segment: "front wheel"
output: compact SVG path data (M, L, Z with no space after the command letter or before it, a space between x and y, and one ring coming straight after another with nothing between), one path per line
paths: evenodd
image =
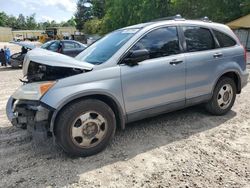
M218 82L214 90L212 99L206 104L206 109L211 113L214 115L223 115L230 111L235 101L236 95L236 85L234 81L230 78L226 77L222 77Z
M88 156L93 155L101 151L106 147L113 136L115 132L116 126L116 122L114 113L110 107L105 103L101 101L92 99L87 99L89 100L84 100L73 103L65 107L65 108L59 115L57 119L56 127L55 131L56 139L57 143L61 146L66 153L76 156Z

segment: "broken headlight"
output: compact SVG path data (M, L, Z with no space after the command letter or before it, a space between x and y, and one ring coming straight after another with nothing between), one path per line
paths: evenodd
M28 100L39 100L53 85L57 82L50 81L48 82L41 82L25 84L17 89L17 91L13 94L13 98L17 99Z

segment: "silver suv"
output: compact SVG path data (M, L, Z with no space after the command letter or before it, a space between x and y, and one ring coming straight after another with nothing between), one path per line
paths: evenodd
M29 52L25 59L23 69L24 79L23 84L10 98L7 105L7 112L9 120L17 127L32 129L34 134L40 135L40 133L53 136L64 151L72 155L85 156L96 154L105 148L115 133L116 128L125 129L126 123L135 121L189 106L204 103L208 111L215 115L222 115L228 112L233 105L236 97L247 83L248 75L246 67L246 52L236 36L227 26L206 20L200 21L195 21L178 18L179 19L157 21L131 26L117 30L107 35L90 46L75 58L68 57L63 55L41 49L36 49Z

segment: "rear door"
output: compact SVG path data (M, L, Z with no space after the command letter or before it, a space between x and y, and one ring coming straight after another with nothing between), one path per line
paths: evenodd
M223 63L225 64L229 62L235 62L241 66L242 70L245 70L245 66L246 66L245 62L244 51L240 45L237 45L237 42L231 37L227 34L221 31L214 29L213 28L213 32L218 41L220 48L220 50L223 56Z
M186 93L187 105L190 99L204 100L210 97L212 90L214 77L213 76L218 65L221 60L222 62L223 55L221 51L218 47L218 44L214 37L214 36L210 28L202 27L194 25L186 25L181 27L183 32L184 43L186 64Z
M69 56L74 57L79 54L79 49L75 44L75 42L69 41L64 41L63 44L63 51L62 53Z

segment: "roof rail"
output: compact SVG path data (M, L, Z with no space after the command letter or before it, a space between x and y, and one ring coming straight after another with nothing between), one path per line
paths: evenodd
M178 14L174 16L160 18L152 20L150 21L154 22L168 20L169 20L184 21L185 19L186 18L181 18L183 17L179 14Z
M200 19L200 20L204 22L213 22L206 16Z

